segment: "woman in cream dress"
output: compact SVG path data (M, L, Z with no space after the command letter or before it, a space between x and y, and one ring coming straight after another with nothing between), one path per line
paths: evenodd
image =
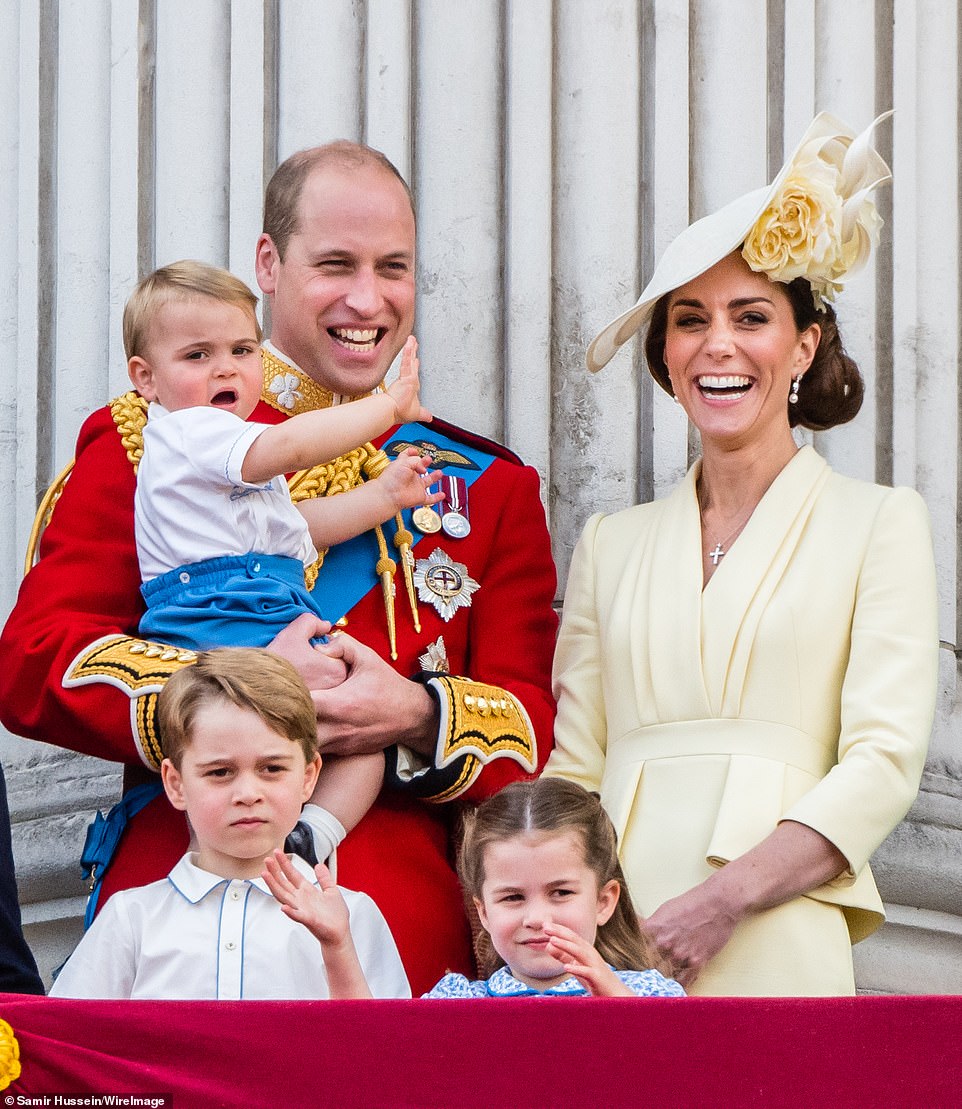
M854 993L851 945L878 927L884 914L867 859L905 813L917 792L934 711L938 644L933 560L926 509L915 491L870 485L835 474L810 446L798 447L790 427L828 428L852 418L862 402L862 378L842 350L830 303L846 275L865 261L879 225L870 190L888 178L888 168L867 140L822 114L772 186L741 198L684 231L670 246L637 305L606 328L588 350L589 369L600 369L633 333L648 324L646 351L653 376L680 402L701 437L702 457L669 498L589 520L572 562L555 664L556 746L545 770L599 791L616 827L631 893L654 939L690 992L711 995L820 995Z

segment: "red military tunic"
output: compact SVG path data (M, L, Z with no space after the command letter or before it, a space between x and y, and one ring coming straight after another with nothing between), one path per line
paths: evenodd
M422 669L419 658L442 635L452 675L470 675L475 682L438 678L431 685L443 708L437 765L408 784L387 785L376 804L338 850L338 881L373 896L392 928L416 997L449 970L472 975L470 938L453 864L451 834L459 806L435 802L462 799L477 802L527 772L524 753L540 770L550 749L554 709L549 674L557 622L552 608L555 574L536 472L500 446L438 421L428 431L484 455L488 464L469 490L471 533L462 539L425 535L412 552L419 561L438 547L480 585L447 622L430 602L418 605L422 632L416 633L399 569L395 607L398 672L410 676ZM127 787L150 778L161 757L154 724L155 697L169 673L190 661L190 652L163 651L136 638L142 603L133 529L133 498L139 431L129 403L99 409L85 422L78 439L75 465L43 536L39 561L27 576L0 640L0 717L9 731L124 764ZM130 821L105 880L100 904L115 890L163 878L185 850L188 838L184 818L160 796ZM347 612L348 632L390 660L384 601L375 566L379 554L371 534L368 589ZM272 399L273 408L262 401L251 418L270 423L286 418ZM309 402L313 383L302 379Z

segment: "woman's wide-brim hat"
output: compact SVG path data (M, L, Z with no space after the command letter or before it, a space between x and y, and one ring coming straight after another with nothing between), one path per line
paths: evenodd
M801 276L809 280L817 308L834 299L846 278L864 266L878 237L882 222L871 194L877 186L891 179L889 167L871 143L873 128L891 112L881 115L859 135L828 113L816 115L795 151L770 185L750 192L687 227L668 246L637 303L606 326L588 347L586 359L590 371L598 372L633 335L648 324L658 299L700 276L739 247L752 269L785 284Z

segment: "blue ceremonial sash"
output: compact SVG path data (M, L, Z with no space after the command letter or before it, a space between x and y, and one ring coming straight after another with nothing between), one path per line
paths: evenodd
M367 532L328 550L312 593L326 619L334 622L348 613L378 583L375 568L378 557L376 541L372 532ZM390 450L391 445L406 442L416 446L429 443L438 450L455 453L469 460L469 466L445 460L442 473L452 472L463 478L469 488L494 461L494 456L452 439L430 426L413 423L400 426L381 446L392 459L396 456ZM404 510L403 517L406 527L413 535L412 551L424 537L412 526L410 510ZM398 553L392 542L393 529L389 524L387 536L390 557L397 561Z

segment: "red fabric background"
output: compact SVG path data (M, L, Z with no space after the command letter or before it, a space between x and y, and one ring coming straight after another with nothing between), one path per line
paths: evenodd
M962 997L873 997L819 1000L773 999L525 999L498 1001L256 1002L93 1002L0 995L0 1016L11 1024L20 1043L22 1075L1 1097L58 1093L169 1093L176 1107L417 1107L570 1109L644 1105L693 1109L723 1106L936 1109L962 1104Z

